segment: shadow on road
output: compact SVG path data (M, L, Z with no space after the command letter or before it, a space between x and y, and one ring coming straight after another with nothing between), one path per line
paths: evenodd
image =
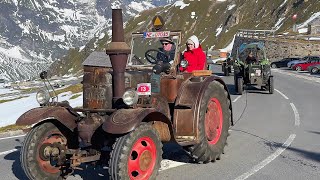
M261 89L257 90L247 90L247 93L254 94L270 94L269 91L259 90Z
M20 152L21 146L16 146L18 147L14 147L19 150L6 155L4 158L6 160L14 161L13 162L12 167L12 171L16 178L19 179L28 179L25 174L21 166L20 157Z
M319 134L320 136L320 132L312 131L308 131L308 132L316 134Z
M314 152L301 149L289 146L286 150L289 151L295 152L302 156L303 158L314 161L317 163L319 163L320 161L320 153L318 152ZM237 129L232 129L233 131L237 131L243 133L248 134L248 135L256 137L260 139L269 147L270 147L274 152L276 148L284 147L283 146L283 144L281 143L270 141L257 135L253 134L252 133ZM320 134L320 132L314 132L312 133ZM314 167L317 165L311 165L310 166ZM299 160L294 160L297 161L302 161L301 159ZM284 155L281 156L285 157ZM304 163L307 164L309 163Z
M231 131L235 131L250 135L251 136L255 137L259 139L260 139L266 143L274 143L270 141L257 135L253 134L249 132L238 129L229 128L233 130Z
M303 158L308 159L314 161L316 161L318 164L320 161L320 153L318 152L314 152L301 149L293 147L290 147L290 146L285 150L291 151L297 153L303 157ZM282 147L283 147L283 144L279 143L274 143L270 144L270 145L277 148Z
M166 159L174 161L188 163L192 163L193 161L193 160L189 155L181 146L176 143L165 143L163 146L163 159Z
M80 167L84 169L82 170L77 170L71 175L66 179L68 180L72 180L76 178L80 176L80 179L87 180L92 180L90 179L99 180L108 180L109 178L108 169L107 167L103 167L99 166L95 167L91 165L85 166L87 165L81 165Z

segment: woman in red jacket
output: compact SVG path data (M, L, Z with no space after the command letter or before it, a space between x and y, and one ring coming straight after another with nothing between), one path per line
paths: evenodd
M206 56L202 49L198 39L195 35L193 35L188 39L186 44L187 48L183 55L185 60L188 61L188 65L186 68L180 67L180 71L185 72L191 72L195 70L203 70L205 69L204 65L205 67Z

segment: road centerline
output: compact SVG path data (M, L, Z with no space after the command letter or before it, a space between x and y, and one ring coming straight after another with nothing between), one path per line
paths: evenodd
M286 99L288 100L289 98L284 94L280 91L276 89L274 90L276 91L282 96Z
M25 136L25 134L22 135L12 136L1 138L0 139L1 140L9 139L21 137Z
M0 156L3 155L5 155L19 150L17 149L11 149L13 150L3 151L5 152L0 152Z
M242 97L241 95L239 96L231 102L235 103L233 102L235 102Z
M300 126L300 117L299 113L297 109L293 103L290 103L292 109L294 113L295 119L295 126Z

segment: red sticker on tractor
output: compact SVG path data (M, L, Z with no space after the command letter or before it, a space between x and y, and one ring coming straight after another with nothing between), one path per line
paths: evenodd
M137 85L137 94L140 95L151 95L151 83L141 83Z

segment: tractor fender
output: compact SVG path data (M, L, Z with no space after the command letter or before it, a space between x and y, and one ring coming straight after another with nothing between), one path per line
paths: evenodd
M54 119L58 121L64 125L73 132L76 127L77 127L76 121L78 120L79 116L76 114L71 112L68 108L64 107L39 107L30 110L26 112L19 117L16 122L16 125L26 126L30 125L33 126L47 120L51 120Z
M120 109L110 115L105 121L102 126L102 128L105 132L113 134L122 134L127 133L132 131L136 128L143 122L153 122L153 126L159 133L162 141L170 141L172 137L172 132L171 128L172 126L170 120L166 115L154 108L137 108L135 109Z
M200 106L203 95L209 84L213 81L217 81L223 85L225 90L228 92L229 107L231 111L231 124L233 124L232 109L232 105L229 91L227 86L222 79L217 76L212 76L208 77L202 76L204 77L198 77L194 79L190 79L184 82L180 88L175 104L173 121L174 125L174 133L176 137L183 136L197 137L197 130L199 119Z

